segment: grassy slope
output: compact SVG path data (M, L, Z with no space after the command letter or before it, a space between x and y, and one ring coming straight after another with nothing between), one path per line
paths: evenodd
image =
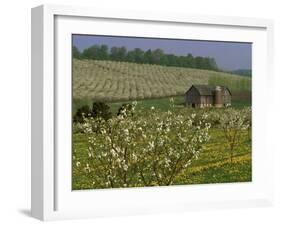
M151 108L152 106L156 108L161 110L166 111L170 109L170 98L172 97L165 97L163 98L140 100L138 102L138 106L144 108ZM232 107L237 108L242 108L247 106L251 106L251 99L250 101L248 97L244 98L234 98L232 101ZM174 103L176 108L184 108L184 96L175 96L171 98L175 99L174 100ZM125 102L115 102L113 103L108 103L111 109L111 110L114 114L118 112L119 107ZM128 101L124 103L130 103L132 102Z
M170 106L170 98L172 97L165 97L161 98L140 100L138 102L138 106L143 108L147 108L149 109L153 106L158 109L165 111L169 110ZM249 96L248 95L244 97L234 97L232 101L232 107L239 108L241 108L247 106L251 106L251 100ZM74 115L78 108L84 105L89 105L89 107L92 103L91 100L87 99L83 99L85 100L76 100L74 104L73 105L73 113ZM108 103L110 107L113 114L117 114L118 110L123 103L131 103L131 101L124 101L120 102L116 102ZM184 107L183 102L184 104L184 96L175 96L171 98L175 99L174 100L175 106L177 108L182 108Z

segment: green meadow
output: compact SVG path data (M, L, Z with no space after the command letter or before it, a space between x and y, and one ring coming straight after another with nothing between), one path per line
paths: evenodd
M147 112L147 118L149 119L149 111L152 107L166 113L171 107L170 99L173 98L175 111L186 111L186 114L200 113L203 109L189 109L184 106L184 94L192 84L200 84L221 85L228 86L232 93L232 108L241 110L247 107L251 107L251 78L219 72L204 70L154 65L92 60L80 60L74 59L73 63L73 116L79 108L85 105L92 106L93 102L98 101L104 102L110 107L113 117L116 117L119 108L125 103L130 103L135 100L137 101L137 107ZM225 183L240 182L250 182L252 179L252 160L251 137L251 129L242 131L240 138L235 147L232 161L230 161L230 156L229 147L223 129L212 126L209 132L210 138L208 142L204 144L198 159L194 160L186 170L176 177L174 184L180 185L189 184ZM72 184L74 190L98 188L93 185L93 179L76 167L77 162L85 165L88 160L88 138L86 134L78 130L74 130L73 137L73 171Z

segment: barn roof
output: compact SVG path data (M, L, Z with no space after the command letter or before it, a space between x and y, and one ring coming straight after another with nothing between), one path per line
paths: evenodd
M188 93L189 90L193 87L198 91L200 95L209 96L213 95L215 90L216 86L208 85L192 85L188 90L186 93ZM229 89L227 88L229 87L223 86L219 86L223 91L228 90L230 94L231 95L232 95Z

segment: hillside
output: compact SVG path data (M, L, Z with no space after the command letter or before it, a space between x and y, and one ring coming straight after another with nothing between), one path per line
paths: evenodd
M112 102L116 101L133 100L137 99L154 98L181 95L185 93L192 84L207 84L226 85L233 90L251 90L251 80L245 77L219 72L204 70L194 69L175 67L171 67L155 65L108 61L86 60L81 60L73 59L73 95L74 99L83 99L87 98Z

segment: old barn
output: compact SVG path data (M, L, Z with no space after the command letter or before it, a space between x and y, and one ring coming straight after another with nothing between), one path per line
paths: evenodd
M200 85L192 85L185 94L185 102L186 106L203 108L204 107L221 107L225 106L226 107L231 105L231 97L232 95L230 91L227 87L223 86Z

